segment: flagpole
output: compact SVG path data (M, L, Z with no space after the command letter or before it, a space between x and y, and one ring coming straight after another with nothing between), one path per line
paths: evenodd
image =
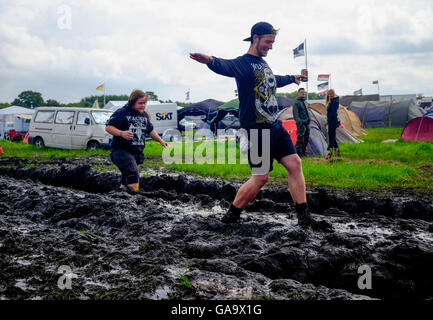
M105 98L105 82L104 84L104 108L106 103Z
M379 80L377 83L378 90L378 94L380 98L380 91L379 84Z
M307 45L306 38L304 39L305 53L305 57L306 69L307 71L308 72L307 58ZM309 77L307 76L307 100L309 99L308 88L308 79ZM307 75L309 74L307 73Z

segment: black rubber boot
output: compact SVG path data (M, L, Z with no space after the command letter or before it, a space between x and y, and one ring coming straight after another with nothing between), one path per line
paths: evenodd
M312 219L309 212L307 203L302 203L300 204L295 204L295 208L297 215L298 221L298 225L302 227L303 228L308 228L312 223Z
M334 232L334 230L331 224L324 220L317 221L311 217L308 207L307 203L304 203L300 204L295 204L295 209L297 214L298 220L298 225L303 228L306 229L310 227L314 230L317 231L330 232Z
M221 221L225 223L232 223L236 222L240 219L240 215L242 211L242 209L240 209L231 204L229 209L222 219Z

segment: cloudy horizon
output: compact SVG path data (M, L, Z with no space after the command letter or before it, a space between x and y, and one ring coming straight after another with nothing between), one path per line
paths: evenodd
M433 96L431 81L433 77L433 0L402 1L383 1L369 0L357 3L342 1L308 1L293 3L271 0L266 2L253 0L245 1L169 0L121 1L74 0L54 1L7 0L0 3L0 102L12 102L24 89L41 92L45 100L54 99L62 103L77 102L83 97L102 94L95 88L104 82L106 94L128 94L135 88L154 92L162 100L185 101L185 92L190 91L190 101L195 102L210 98L225 101L234 99L235 80L218 75L189 58L189 52L199 52L224 58L234 58L247 52L249 44L241 40L248 36L252 25L258 21L268 21L280 30L274 46L265 59L275 74L298 74L305 65L305 57L293 58L293 49L307 39L308 66L310 77L309 92L317 92L317 75L330 73L333 87L339 95L351 94L362 87L363 94L377 94L377 87L371 81L379 80L380 95L397 94L419 94ZM298 86L288 85L277 92L291 92L297 90Z

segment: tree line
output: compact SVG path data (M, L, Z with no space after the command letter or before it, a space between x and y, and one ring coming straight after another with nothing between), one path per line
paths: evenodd
M79 102L61 103L54 99L50 99L44 100L41 93L35 91L27 90L22 92L10 103L4 102L0 104L0 109L8 107L12 105L20 106L28 108L34 108L42 106L50 106L55 107L59 106L64 107L76 107L89 108L93 106L96 99L100 107L104 107L104 97L100 95L98 96L90 96L82 98ZM119 95L105 95L105 102L112 101L124 101L129 99L129 95L125 94ZM168 100L164 101L159 99L155 93L151 91L145 91L146 95L148 96L150 101L158 101L162 103L171 103L174 101ZM186 106L192 104L190 103L180 102L176 101L175 103L180 106Z

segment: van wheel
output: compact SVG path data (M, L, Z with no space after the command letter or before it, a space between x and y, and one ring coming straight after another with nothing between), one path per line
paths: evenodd
M99 143L96 141L90 141L87 146L87 149L93 150L97 150L95 149L99 148Z
M38 137L36 137L34 141L34 145L39 149L44 147L44 142L42 138Z

